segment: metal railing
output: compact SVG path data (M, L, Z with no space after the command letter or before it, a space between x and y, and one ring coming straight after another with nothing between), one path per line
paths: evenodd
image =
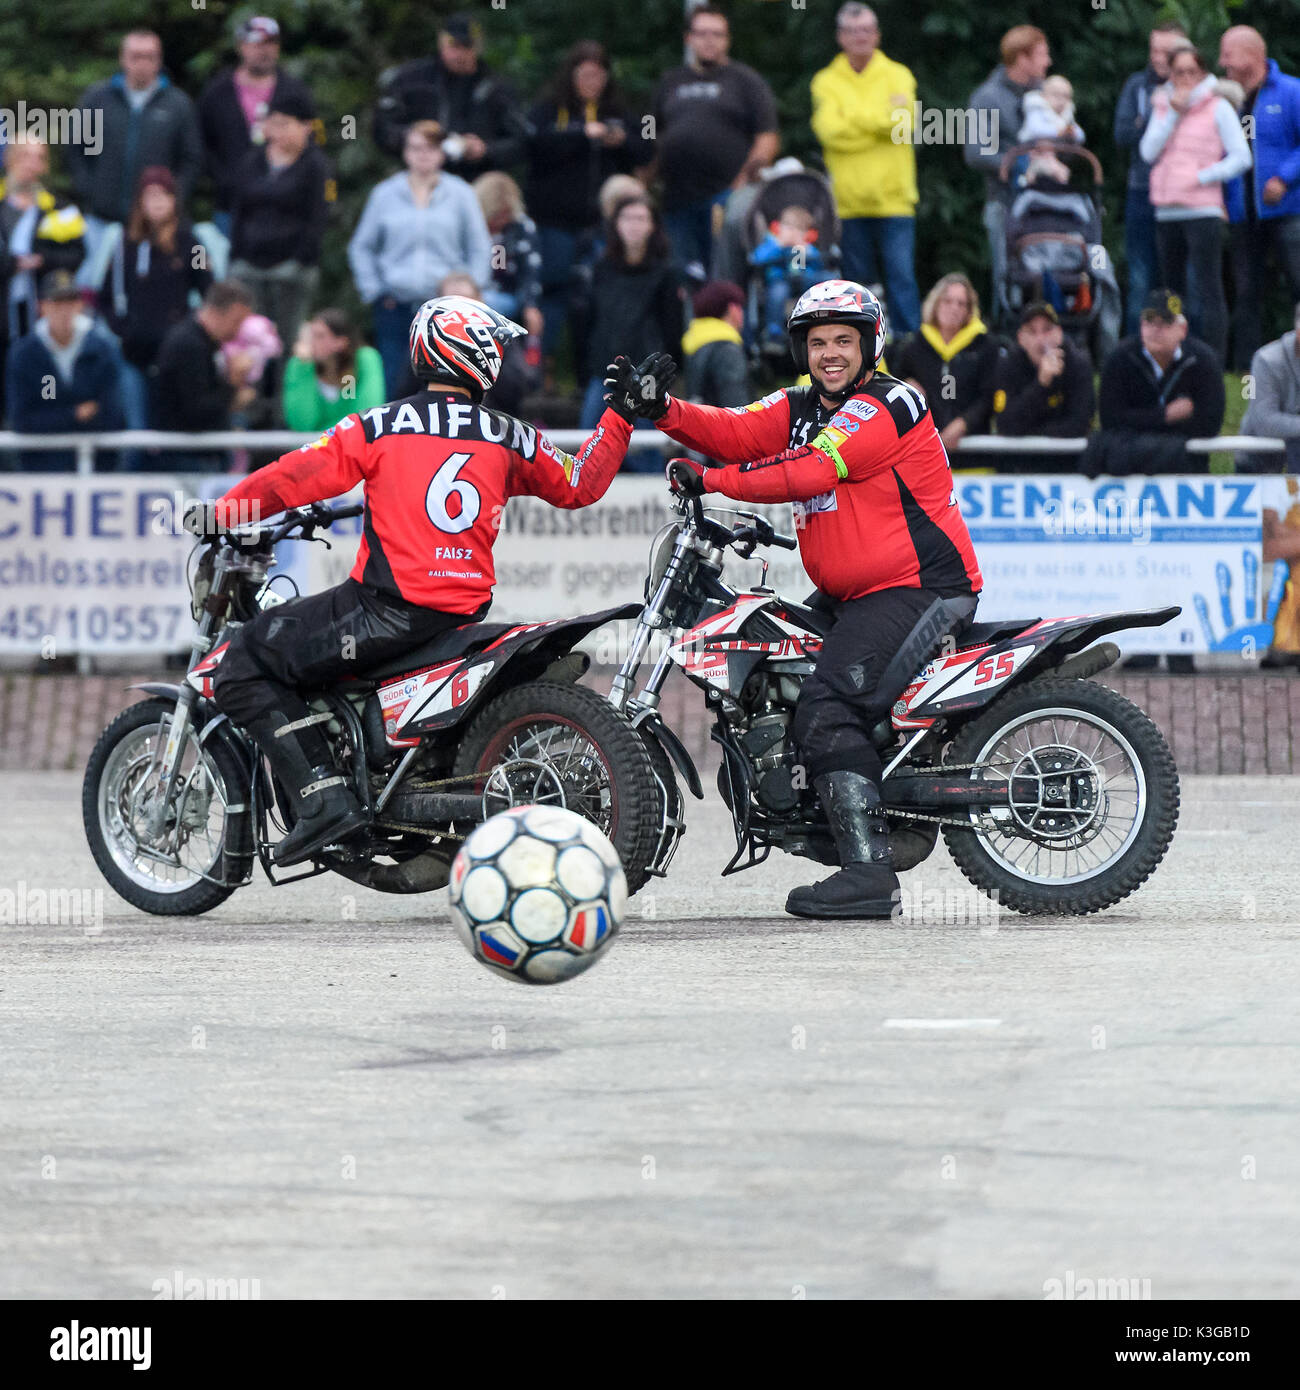
M170 431L130 431L32 435L0 430L0 455L17 450L37 452L72 450L76 456L76 473L93 475L95 454L102 450L173 450L191 453L241 449L253 451L288 451L319 438L319 433L283 430L189 433ZM964 437L954 455L997 454L1056 454L1067 456L1083 453L1088 438L1012 437L985 435ZM1187 440L1187 452L1198 455L1221 451L1280 455L1286 448L1284 440L1269 437L1235 435ZM667 453L684 447L658 431L640 430L633 435L632 446ZM547 432L547 436L558 448L578 450L590 435L588 431L561 429ZM153 471L167 473L165 456Z

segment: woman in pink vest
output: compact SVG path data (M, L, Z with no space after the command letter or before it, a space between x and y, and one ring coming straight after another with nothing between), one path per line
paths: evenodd
M1152 94L1152 115L1139 146L1141 156L1151 164L1150 198L1155 210L1158 255L1166 287L1187 298L1189 268L1200 311L1200 337L1224 359L1226 347L1227 315L1222 273L1222 230L1227 218L1221 185L1251 167L1251 152L1232 105L1217 93L1216 80L1198 51L1190 43L1174 48L1170 54L1170 80Z

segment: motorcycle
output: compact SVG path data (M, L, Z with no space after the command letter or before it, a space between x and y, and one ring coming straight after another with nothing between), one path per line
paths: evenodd
M686 827L681 786L702 799L703 783L687 749L659 712L662 687L675 665L702 691L722 756L717 785L733 819L736 846L723 875L762 863L773 849L835 865L836 850L790 734L794 707L833 618L814 607L780 598L765 583L739 592L722 579L728 551L748 560L759 546L797 547L756 513L709 510L697 499L675 499L676 516L652 545L645 600L574 618L529 624L475 623L450 630L407 654L307 696L371 821L365 832L320 852L306 869L287 876L274 868L270 850L293 825L293 805L253 744L213 703L212 681L235 628L281 600L267 581L278 543L313 540L335 520L360 514L360 506L295 508L275 526L242 527L202 542L193 584L194 642L183 684L140 683L146 697L109 724L90 757L83 788L83 818L93 856L115 891L139 908L166 915L205 913L251 879L257 862L275 885L330 871L383 892L428 892L444 886L460 841L487 817L520 803L565 805L597 823L616 846L632 892L666 873ZM903 646L899 696L872 735L884 763L882 789L897 866L911 869L934 851L940 833L965 876L1004 905L1028 913L1087 913L1111 906L1144 882L1168 849L1178 814L1178 772L1160 731L1135 705L1090 679L1120 656L1106 633L1170 621L1180 609L976 625L939 603ZM606 697L581 684L590 659L574 647L602 624L634 619L627 655ZM635 682L657 636L664 643L640 692Z

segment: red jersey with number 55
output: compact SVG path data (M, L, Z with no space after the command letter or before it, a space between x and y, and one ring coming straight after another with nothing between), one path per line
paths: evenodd
M836 410L825 408L815 387L783 389L747 406L722 409L673 401L657 427L685 445L730 464L704 473L705 490L749 502L793 502L803 566L820 590L841 602L892 587L929 588L950 596L979 593L983 583L970 537L960 512L947 456L922 393L896 379L878 372Z
M351 578L424 607L452 613L472 613L491 597L495 581L493 551L506 501L513 496L528 494L567 510L587 505L602 498L625 456L631 425L609 409L575 457L560 451L533 427L505 413L472 403L454 392L428 391L347 417L316 440L246 477L220 500L259 504L262 516L344 494L361 481L366 485L363 536Z

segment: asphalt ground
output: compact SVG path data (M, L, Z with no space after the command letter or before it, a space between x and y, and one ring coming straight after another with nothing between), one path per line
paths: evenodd
M1300 804L1292 778L1184 778L1184 814L1169 856L1146 887L1107 914L1074 920L994 916L942 853L904 877L908 908L900 924L814 924L783 915L784 893L819 871L785 858L721 881L728 826L718 799L688 807L691 828L668 878L634 899L620 941L589 975L549 990L510 985L473 963L451 933L443 895L384 897L330 876L276 890L259 881L202 919L148 918L104 890L102 923L0 924L0 1297L153 1298L173 1280L240 1280L259 1297L828 1297L1041 1299L1108 1280L1102 1297L1296 1297L1300 1223L1298 835ZM77 774L0 774L0 891L104 888L83 841Z

